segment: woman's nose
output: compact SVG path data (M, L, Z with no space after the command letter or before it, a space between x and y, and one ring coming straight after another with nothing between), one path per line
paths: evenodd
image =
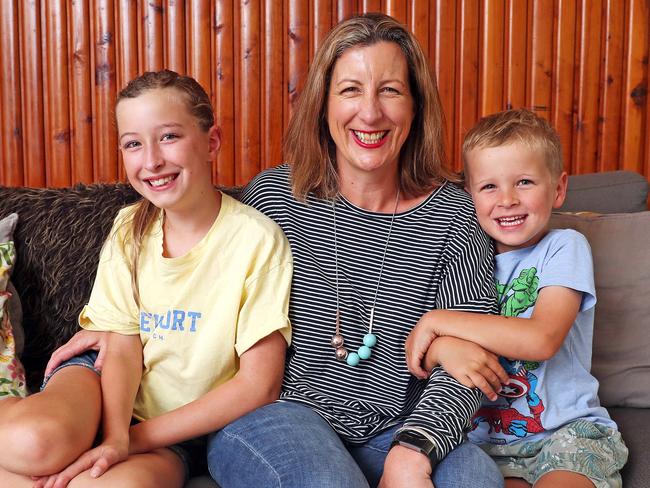
M377 96L371 93L366 93L362 98L360 102L359 112L358 115L360 119L369 124L370 124L380 119L382 115L381 105Z

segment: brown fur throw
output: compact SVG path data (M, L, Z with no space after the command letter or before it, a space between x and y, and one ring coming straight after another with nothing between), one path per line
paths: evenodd
M78 185L72 188L44 189L0 187L0 219L13 211L19 214L19 221L14 235L17 253L17 264L12 274L12 280L18 292L24 310L25 348L22 358L28 373L28 383L33 391L40 381L45 363L54 349L63 343L78 330L77 316L89 297L94 280L101 247L110 230L117 211L124 206L137 200L140 196L127 184L98 184L94 185Z

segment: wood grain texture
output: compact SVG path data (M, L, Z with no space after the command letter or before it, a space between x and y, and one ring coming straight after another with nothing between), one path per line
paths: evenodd
M650 46L650 2L646 0L119 0L3 0L0 4L0 61L6 72L0 80L0 132L1 138L0 185L61 186L82 182L124 180L114 123L114 105L117 92L131 79L144 71L168 68L194 76L210 94L223 139L213 173L214 183L229 185L247 183L259 170L282 162L281 137L304 84L311 60L333 25L354 14L379 11L393 15L417 36L436 76L447 123L445 141L451 168L461 170L460 146L464 135L479 117L507 107L529 107L550 121L562 139L565 168L571 173L625 169L637 171L650 177L650 114L648 61Z

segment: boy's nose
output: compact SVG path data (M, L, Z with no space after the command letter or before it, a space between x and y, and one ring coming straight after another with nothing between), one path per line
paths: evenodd
M510 207L517 204L519 201L517 197L516 192L512 191L505 191L501 192L499 201L500 205L506 207Z

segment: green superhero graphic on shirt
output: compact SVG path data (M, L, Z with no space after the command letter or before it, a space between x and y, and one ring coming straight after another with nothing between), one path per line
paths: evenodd
M544 428L541 421L541 414L545 409L543 401L536 392L538 377L531 372L539 367L539 363L526 361L506 359L500 356L499 361L509 375L511 382L501 390L499 404L481 407L473 419L473 427L476 428L481 422L485 422L489 425L490 433L494 431L521 438L534 433L542 432ZM502 284L497 281L496 286L498 294L501 315L511 317L518 316L534 305L538 296L539 280L535 266L524 270L509 284ZM528 412L522 411L512 407L514 400L525 396Z

